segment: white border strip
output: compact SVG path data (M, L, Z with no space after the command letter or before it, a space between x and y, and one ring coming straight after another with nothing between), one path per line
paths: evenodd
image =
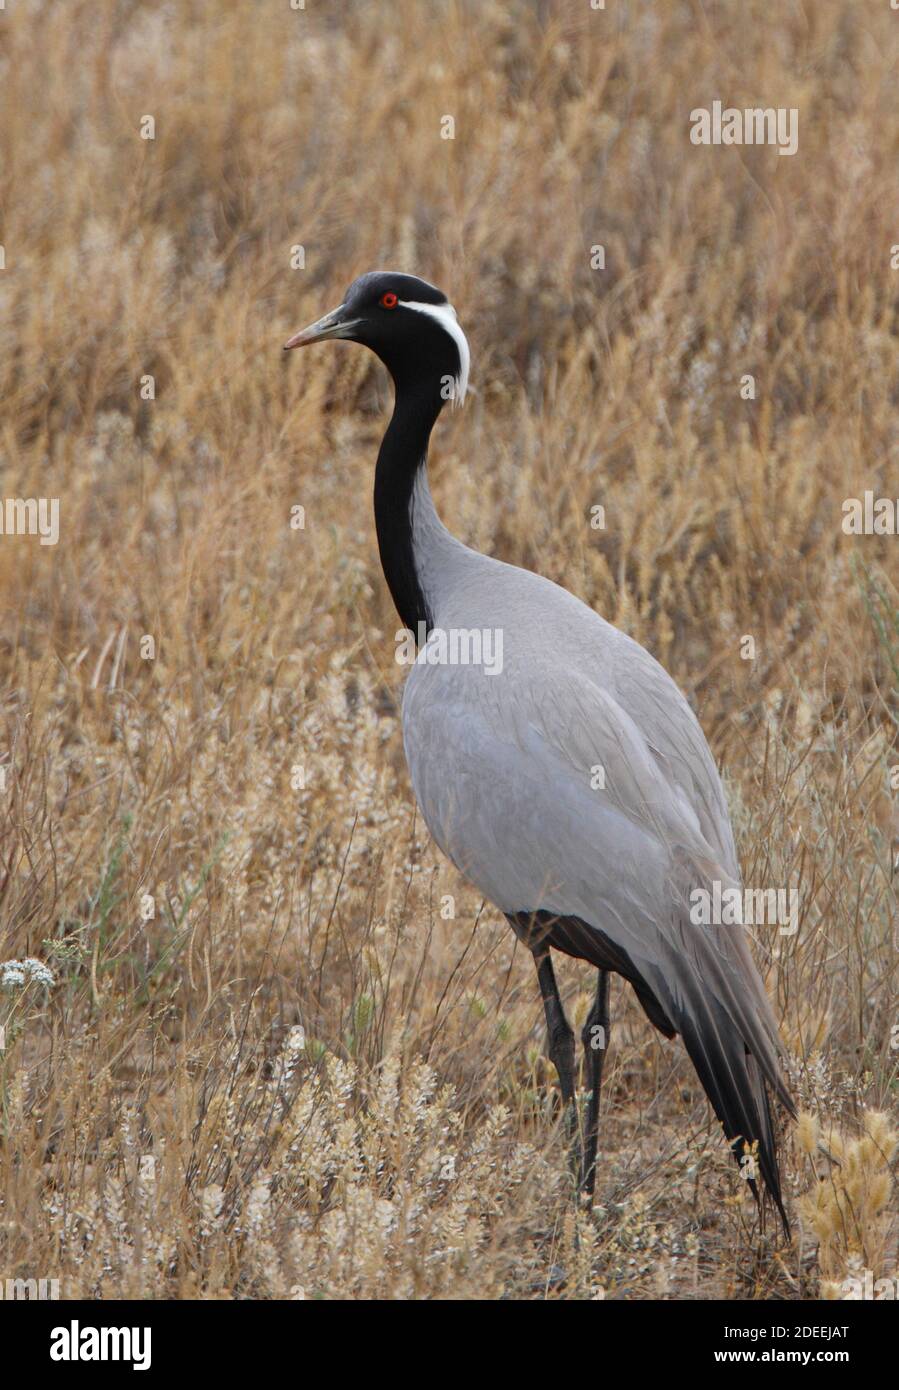
M399 300L400 305L429 315L440 324L453 340L459 355L460 369L455 381L454 405L461 404L464 400L468 384L470 357L469 345L458 321L454 307L450 303L438 304Z

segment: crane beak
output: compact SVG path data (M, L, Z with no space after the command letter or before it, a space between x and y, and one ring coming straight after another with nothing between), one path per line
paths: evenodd
M358 318L348 319L342 317L346 306L342 304L306 328L293 335L284 345L284 351L326 340L352 337L353 330L360 321Z

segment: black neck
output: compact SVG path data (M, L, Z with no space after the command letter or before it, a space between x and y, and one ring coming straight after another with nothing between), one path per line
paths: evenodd
M416 385L397 384L394 411L380 448L375 472L374 505L379 550L384 575L403 625L418 637L418 623L423 622L427 632L433 624L416 570L412 539L413 517L413 489L418 472L425 467L430 434L444 401L438 388L419 381Z

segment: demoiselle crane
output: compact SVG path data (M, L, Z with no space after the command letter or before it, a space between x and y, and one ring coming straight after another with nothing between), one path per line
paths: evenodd
M453 537L437 516L428 485L427 452L432 429L447 399L463 400L469 371L469 348L454 310L441 291L415 276L373 271L353 281L339 306L285 343L286 350L338 338L365 345L383 361L395 384L394 410L378 453L374 484L375 520L384 575L404 627L418 638L419 650L405 686L401 719L411 781L428 828L443 852L504 915L533 956L544 1004L550 1054L569 1116L575 1112L575 1040L556 987L551 948L593 964L599 971L595 999L583 1029L588 1097L580 1141L579 1180L582 1194L593 1195L601 1081L609 1031L609 972L629 981L652 1024L669 1038L679 1034L755 1195L759 1171L786 1225L767 1084L791 1114L795 1113L780 1063L777 1024L741 925L697 924L690 910L694 890L740 889L740 873L722 783L698 721L675 683L649 653L560 586L543 577L476 552ZM451 635L493 634L493 663L465 661Z

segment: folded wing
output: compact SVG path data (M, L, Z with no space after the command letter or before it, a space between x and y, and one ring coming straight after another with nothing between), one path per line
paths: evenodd
M413 785L430 831L449 858L503 911L519 920L531 912L559 920L551 944L630 977L652 1018L645 996L681 1036L729 1139L757 1143L761 1173L780 1206L774 1143L764 1080L790 1110L792 1104L778 1059L779 1043L774 1015L740 925L699 925L690 918L691 892L740 887L739 871L721 782L698 722L674 683L643 649L629 642L628 660L611 663L611 675L603 680L571 666L514 668L497 677L459 667L416 668L408 683L404 705L404 736Z

